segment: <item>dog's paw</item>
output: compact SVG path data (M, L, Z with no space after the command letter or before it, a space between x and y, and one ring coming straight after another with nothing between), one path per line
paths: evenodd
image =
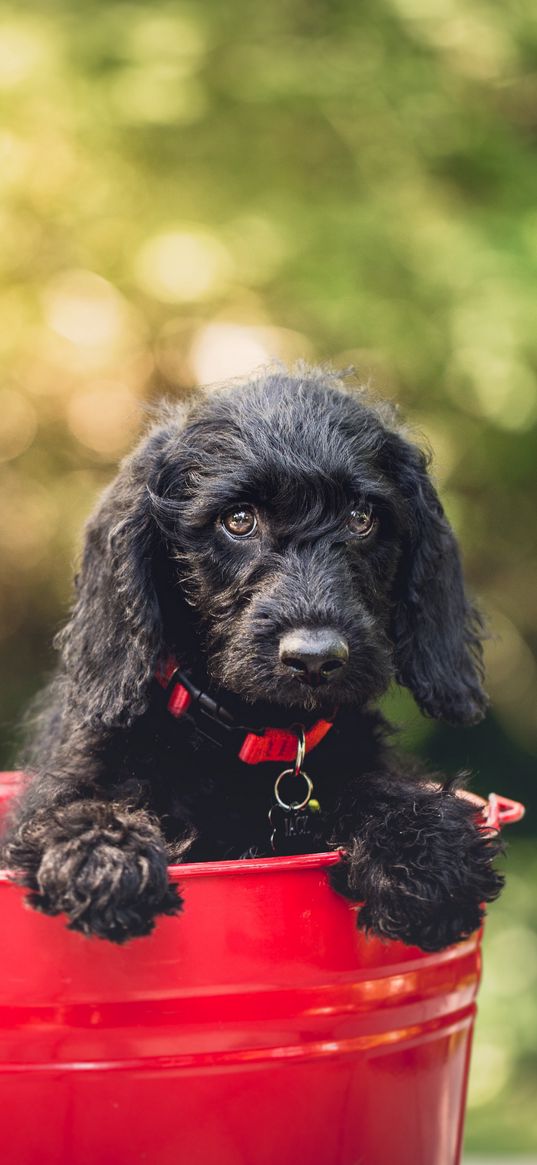
M344 861L331 872L332 885L342 894L363 903L358 916L358 927L383 939L394 939L432 952L468 938L482 924L485 903L493 901L501 891L504 879L493 867L494 860L503 849L498 837L481 831L475 821L475 808L452 793L440 790L433 793L420 794L401 804L385 804L369 815L358 835L351 841Z
M176 889L168 883L167 860L162 837L156 823L142 810L128 810L105 803L83 801L55 808L33 818L7 846L7 856L14 869L16 879L31 890L29 901L34 908L48 915L67 914L69 929L119 943L151 933L158 914L176 914L183 904Z

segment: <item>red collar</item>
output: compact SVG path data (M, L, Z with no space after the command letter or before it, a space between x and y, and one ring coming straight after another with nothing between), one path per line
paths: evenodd
M193 715L196 705L202 715L230 730L241 730L227 711L204 693L197 689L185 674L181 672L179 663L171 656L159 664L155 677L160 686L166 690L168 712L178 719L188 712ZM297 749L297 735L294 731L278 728L265 728L253 730L242 728L242 743L238 752L239 758L249 765L267 761L290 762L295 761ZM305 733L306 752L311 751L327 734L333 725L332 721L318 719Z

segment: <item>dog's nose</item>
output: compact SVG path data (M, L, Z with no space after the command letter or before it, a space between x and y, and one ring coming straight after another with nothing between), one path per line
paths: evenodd
M279 654L282 662L299 680L312 686L329 683L346 666L349 656L349 650L347 642L339 633L329 628L320 628L316 629L302 628L285 633L280 642Z

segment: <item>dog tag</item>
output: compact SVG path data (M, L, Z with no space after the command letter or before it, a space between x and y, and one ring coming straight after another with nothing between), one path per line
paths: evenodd
M274 852L286 855L313 852L318 844L322 842L322 821L319 802L312 797L313 785L305 771L296 768L282 771L277 779L274 788L276 803L269 811L269 821L272 828L271 839L271 846Z
M291 806L285 807L280 804L273 805L269 812L269 821L272 828L270 841L273 852L284 855L289 855L312 852L318 847L322 847L323 839L322 818L318 801L310 801L307 806L298 809Z

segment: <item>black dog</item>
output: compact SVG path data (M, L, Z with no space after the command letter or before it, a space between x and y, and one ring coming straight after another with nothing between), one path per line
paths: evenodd
M270 370L241 386L229 386L196 397L185 407L170 404L109 487L89 523L73 614L59 637L62 664L45 697L27 768L34 775L12 819L4 856L38 909L49 914L67 913L70 928L118 942L151 932L156 915L178 913L182 900L167 880L167 861L225 859L271 854L270 837L288 853L342 846L347 856L335 872L336 889L365 904L358 916L362 929L434 950L465 938L481 923L483 904L496 898L503 881L491 865L500 848L497 838L478 831L473 806L436 778L406 770L384 743L389 728L371 705L393 679L410 688L424 713L460 724L481 720L487 703L481 685L481 618L465 596L457 546L429 478L424 455L398 431L393 414L370 404L363 392L348 390L334 374L303 368L291 373ZM310 748L306 763L321 810L269 814L276 775L295 758L296 722L303 724Z

